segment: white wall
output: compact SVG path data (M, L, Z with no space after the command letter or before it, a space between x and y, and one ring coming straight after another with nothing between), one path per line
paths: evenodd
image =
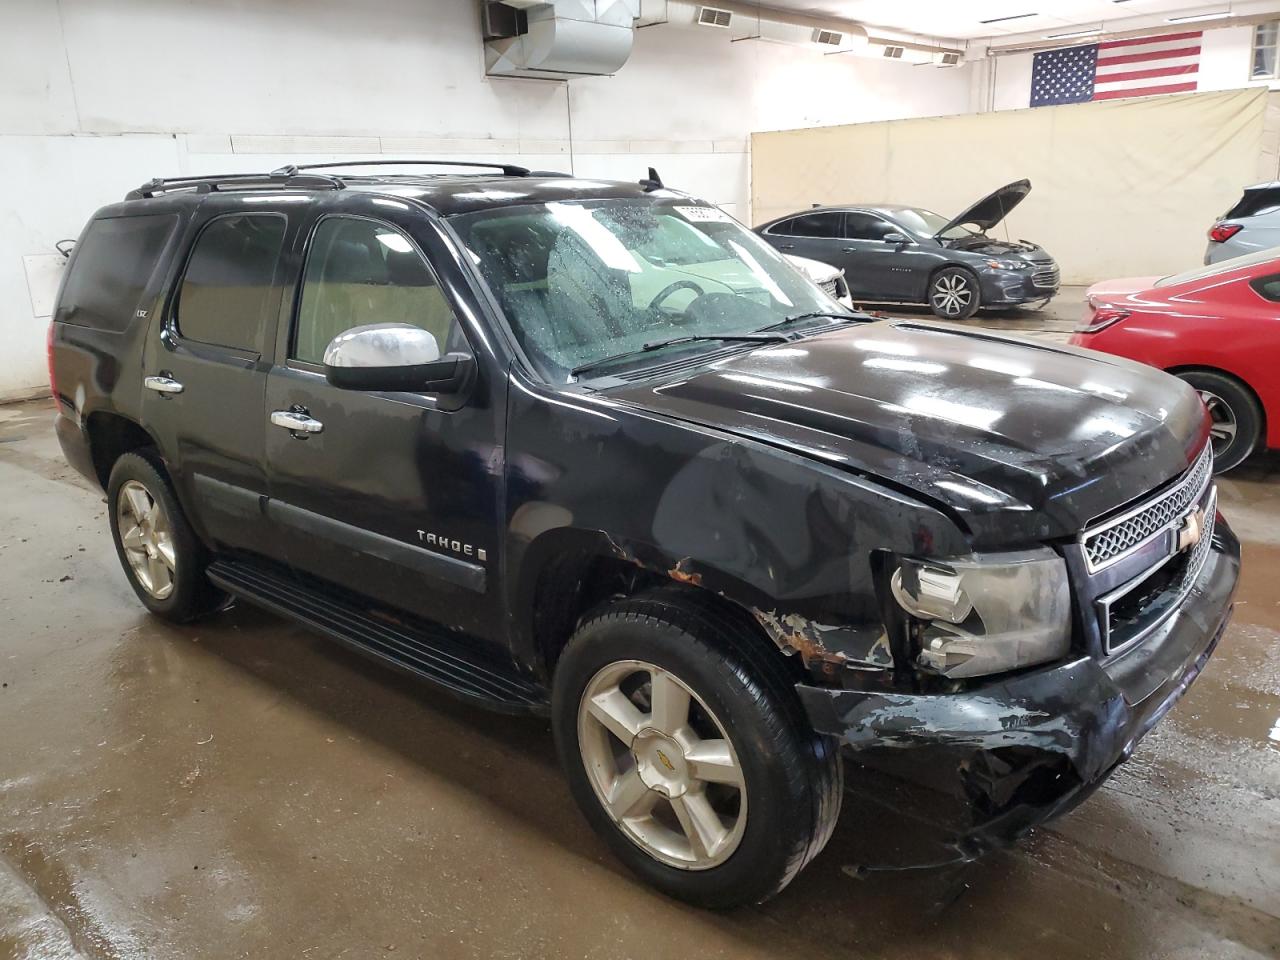
M1245 26L1205 30L1201 45L1201 56L1198 73L1198 91L1203 92L1250 87L1280 88L1280 80L1250 80L1253 27ZM974 110L998 110L1028 108L1034 53L992 57L989 66L981 65L970 73L975 87L971 105Z
M617 76L558 83L484 78L477 8L467 0L113 0L0 0L0 398L39 392L45 382L44 339L50 294L58 273L54 241L76 235L92 211L154 175L264 170L291 160L383 155L499 159L591 176L636 179L653 163L668 183L704 196L749 222L748 135L754 130L956 113L969 108L968 71L919 68L754 41L731 43L721 31L663 26L639 30L633 57Z

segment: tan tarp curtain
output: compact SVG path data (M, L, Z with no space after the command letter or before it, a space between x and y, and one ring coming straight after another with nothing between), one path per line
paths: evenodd
M756 224L818 203L899 202L923 206L949 217L1000 185L1027 177L1034 190L991 235L1037 241L1059 260L1064 283L1088 283L1102 278L1173 273L1202 263L1208 226L1239 198L1242 186L1276 175L1265 167L1267 90L1251 89L1081 104L951 117L905 120L753 134L752 139L752 215Z

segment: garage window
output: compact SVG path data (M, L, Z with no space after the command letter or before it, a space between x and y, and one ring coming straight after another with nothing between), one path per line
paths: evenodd
M1277 77L1277 42L1280 35L1280 20L1256 25L1254 30L1251 79L1273 79Z
M228 215L212 221L199 236L187 266L179 292L176 310L177 327L183 337L208 344L261 353L263 347L264 331L270 317L279 310L280 289L274 281L286 227L286 217L276 214Z
M784 236L819 238L841 238L843 228L843 214L827 212L825 213L809 214L797 217L773 228L771 233Z
M377 323L406 323L432 332L442 353L462 349L464 342L451 308L426 261L409 238L389 223L350 217L332 217L322 221L311 240L291 357L308 363L322 363L325 350L334 337L354 327Z

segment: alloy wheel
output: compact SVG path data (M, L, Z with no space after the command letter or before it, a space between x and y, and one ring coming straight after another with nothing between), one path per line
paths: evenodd
M747 800L743 770L722 722L686 683L669 671L644 661L628 660L610 664L596 673L584 690L578 713L578 740L584 766L599 801L625 835L656 860L681 869L705 870L724 862L738 848L746 826Z
M117 503L117 526L125 557L137 581L150 596L157 600L165 600L173 592L176 569L176 557L170 521L162 504L139 481L129 480L119 488Z
M1218 395L1206 390L1198 390L1200 395L1211 417L1212 422L1210 436L1215 458L1219 457L1229 448L1236 438L1238 427L1237 419L1234 410Z
M966 310L973 298L973 293L969 281L960 273L952 273L941 276L935 281L932 294L932 302L937 309L949 316L958 316Z

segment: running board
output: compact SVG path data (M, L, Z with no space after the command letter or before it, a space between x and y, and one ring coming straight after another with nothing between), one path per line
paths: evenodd
M456 636L442 627L386 616L378 616L352 598L339 597L331 587L323 589L262 565L238 560L217 560L208 567L207 576L216 586L238 598L294 620L343 643L350 648L408 672L461 699L504 713L544 715L549 713L548 693L543 686L519 674L514 668L482 659Z

